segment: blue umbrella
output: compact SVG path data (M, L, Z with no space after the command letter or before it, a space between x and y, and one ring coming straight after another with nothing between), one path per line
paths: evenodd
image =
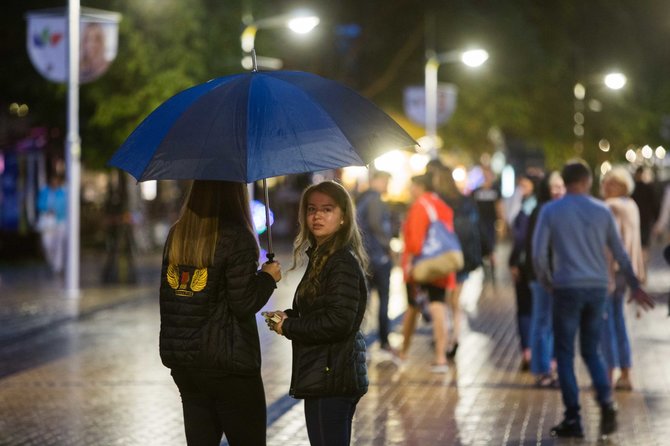
M154 110L131 134L108 163L127 171L139 181L165 179L227 180L247 183L275 176L324 170L355 165L366 165L385 152L398 148L414 147L416 143L396 122L370 101L344 85L310 73L286 71L260 72L254 71L214 79L178 93Z

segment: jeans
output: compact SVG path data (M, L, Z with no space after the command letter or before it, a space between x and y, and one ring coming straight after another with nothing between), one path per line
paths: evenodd
M188 446L219 446L224 432L228 443L232 446L238 445L249 446L266 446L266 411L265 396L261 375L249 376L233 375L213 376L189 370L172 370L172 376L179 389L182 401L186 438Z
M311 446L350 446L352 421L359 398L360 397L323 397L321 398L306 398L304 405L306 424L309 440Z
M600 344L604 307L608 291L604 288L563 288L554 290L553 314L556 358L560 385L565 411L565 417L569 419L579 419L579 391L574 370L575 344L575 339L578 329L580 334L579 338L581 355L589 371L597 396L598 402L602 405L610 403L612 396L607 370L600 349Z
M624 317L624 303L626 287L624 275L618 273L616 276L616 286L614 292L607 300L604 313L604 321L602 333L602 351L608 368L630 368L632 364L630 344Z
M517 308L517 322L521 348L523 350L530 348L530 334L531 324L532 304L531 291L528 282L523 278L515 283L516 300Z
M532 307L530 336L531 342L531 373L537 375L551 373L551 360L553 357L553 347L554 341L552 315L552 297L550 292L537 281L532 281L530 284L532 295Z
M384 346L388 345L389 326L390 324L388 315L388 311L390 288L390 277L393 264L389 262L381 265L372 265L372 275L369 279L368 286L369 290L376 289L379 297L378 322L380 344Z

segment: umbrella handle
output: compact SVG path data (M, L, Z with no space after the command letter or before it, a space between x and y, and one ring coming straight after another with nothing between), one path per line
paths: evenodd
M267 263L273 263L274 261L275 254L272 252L268 252L270 253L266 253Z

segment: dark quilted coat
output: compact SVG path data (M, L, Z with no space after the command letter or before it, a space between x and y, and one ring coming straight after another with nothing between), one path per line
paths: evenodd
M161 318L160 341L160 354L163 364L169 368L190 369L246 375L259 373L261 365L260 346L255 315L266 303L277 285L268 273L257 271L258 263L257 244L252 234L244 226L223 228L216 246L214 262L207 270L207 279L205 287L194 285L199 274L194 267L178 265L179 290L174 288L174 273L171 285L167 272L176 270L174 266L170 269L166 259L163 260L160 291L160 312Z
M294 298L292 309L286 311L288 317L282 325L283 334L293 342L293 362L290 395L297 398L332 396L360 396L366 393L368 386L367 370L364 339L359 329L365 312L367 301L367 292L365 278L359 263L348 249L337 250L327 261L319 277L321 286L318 295L311 297ZM306 280L311 262L302 280Z

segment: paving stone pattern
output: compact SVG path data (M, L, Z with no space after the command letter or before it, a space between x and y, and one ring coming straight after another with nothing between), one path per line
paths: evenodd
M5 282L3 289L16 291L11 298L1 297L9 302L0 318L0 446L47 445L157 445L168 446L185 444L179 394L158 356L158 311L155 292L148 288L115 289L116 299L109 297L110 289L90 288L78 302L50 294L48 304L40 305L39 298L32 296L33 313L42 315L39 323L25 316L23 325L11 317L22 292ZM420 322L407 362L399 367L383 358L376 343L370 344L370 390L359 403L354 422L353 445L519 445L598 444L599 409L592 397L588 376L581 360L577 360L586 439L582 441L558 441L548 437L549 428L562 418L560 391L534 389L532 376L519 371L520 358L516 330L513 290L504 271L498 271L495 285L482 279L482 273L473 274L468 285L469 295L464 297L464 328L457 357L447 374L430 373L432 354L430 326ZM622 445L670 445L670 326L663 294L670 290L670 275L656 252L648 288L659 296L659 307L637 319L631 306L628 320L634 354L634 391L615 394L619 407L619 430L605 444ZM267 330L259 315L268 415L268 446L308 445L302 403L286 396L290 374L290 342ZM287 275L266 308L270 309L288 307L299 273ZM405 300L399 272L395 270L392 291L392 316L399 321ZM364 327L373 341L376 303L373 296ZM42 328L25 331L23 335L9 335L29 323ZM82 312L81 301L94 298L98 301ZM400 338L398 323L390 340L398 346ZM64 317L58 305L78 307ZM49 311L60 313L48 325Z

